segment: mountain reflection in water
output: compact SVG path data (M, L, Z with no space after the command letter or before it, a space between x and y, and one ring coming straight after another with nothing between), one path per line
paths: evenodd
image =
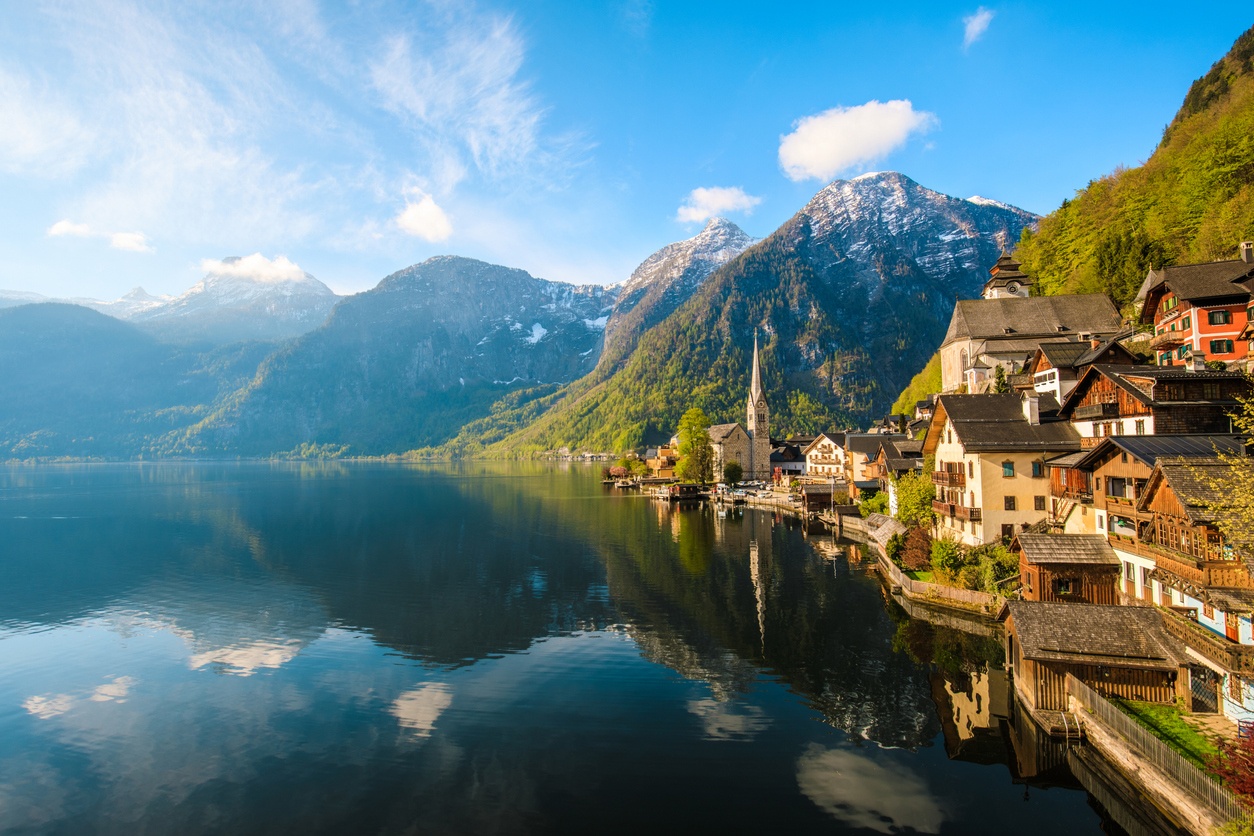
M722 518L699 506L681 508L601 487L593 468L517 463L445 465L185 464L0 468L0 767L0 831L30 833L319 833L654 831L994 833L1012 818L1024 833L1097 832L1102 824L1083 792L1064 788L1032 792L1028 813L999 726L1005 692L996 639L914 619L889 601L855 548L756 510Z

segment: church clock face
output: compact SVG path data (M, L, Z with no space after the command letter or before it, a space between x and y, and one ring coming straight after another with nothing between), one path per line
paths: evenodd
M757 404L758 409L763 409L767 406L766 405L764 400L760 400Z
M1020 287L1018 283L1014 282L1010 282L1007 286L1008 293L1014 294L1018 293Z

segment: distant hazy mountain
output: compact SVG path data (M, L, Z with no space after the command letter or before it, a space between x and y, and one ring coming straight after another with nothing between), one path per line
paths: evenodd
M348 447L355 453L397 452L446 440L470 421L487 414L492 403L515 390L567 383L589 372L596 363L615 292L600 286L576 286L534 278L524 271L444 255L385 277L374 289L342 300L324 325L279 350L263 364L252 384L186 442L188 451L258 454L289 450L306 443Z
M124 458L155 451L161 436L197 422L208 414L213 403L246 383L271 347L266 344L248 343L202 352L160 342L132 325L78 305L47 303L0 309L0 459L68 456Z
M798 433L867 422L881 413L939 345L956 299L976 296L1001 248L1036 220L1029 212L985 199L956 199L925 188L903 175L889 171L831 183L779 229L711 274L679 308L639 338L638 347L613 375L591 386L576 384L542 417L504 443L514 447L619 449L669 437L684 409L700 405L715 422L742 420L754 331L760 333L773 430Z
M654 253L640 264L621 288L606 327L604 349L599 363L600 371L616 369L635 348L641 334L663 320L688 299L713 271L737 256L755 241L732 222L721 218L712 218L698 235L686 240L671 244Z
M111 301L102 301L86 298L75 298L65 301L87 307L116 318L129 320L158 308L171 302L176 297L151 295L141 287L136 287L118 299Z
M278 340L299 336L321 325L339 298L331 289L308 273L294 267L284 271L250 269L250 258L231 257L221 260L217 269L180 296L170 299L147 296L138 288L118 303L143 293L129 311L118 310L117 315L135 322L147 331L165 340L222 344L244 340Z
M0 309L22 305L40 303L52 301L47 297L37 293L7 290L0 289Z

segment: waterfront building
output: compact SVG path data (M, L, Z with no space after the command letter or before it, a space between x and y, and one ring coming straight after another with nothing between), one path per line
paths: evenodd
M1080 438L1070 424L1056 417L1057 404L1052 398L1006 394L944 395L937 399L935 413L924 442L923 454L935 458L932 479L938 492L932 506L936 513L935 534L972 546L1000 540L1009 543L1015 535L1034 524L1044 522L1048 514L1049 485L1047 459L1080 450Z
M679 458L677 442L653 448L646 449L646 464L652 477L657 478L675 478L675 471Z
M772 479L771 460L771 444L769 436L769 411L761 381L758 341L755 333L750 386L746 411L746 424L742 426L738 423L717 425L708 428L714 455L715 478L720 480L724 464L734 461L740 464L746 480L768 480Z
M1240 372L1174 367L1094 365L1087 369L1061 407L1059 415L1070 421L1080 436L1084 447L1094 447L1107 437L1179 434L1230 434L1233 430L1230 414L1238 407L1237 398L1249 393L1249 380Z
M802 450L805 460L805 471L807 478L844 481L845 432L828 432L817 435Z
M1117 585L1120 575L1120 561L1105 538L1095 534L1046 534L1025 532L1016 537L1011 548L1019 557L1021 585L1024 600L1117 605Z
M1249 342L1241 337L1249 321L1250 291L1246 283L1254 279L1254 243L1242 242L1237 259L1198 264L1167 267L1149 271L1137 295L1141 323L1153 326L1154 335L1149 343L1160 366L1182 365L1191 358L1202 360L1218 360L1227 363L1243 361L1249 355Z
M958 301L940 349L943 393L954 393L964 386L967 393L980 393L993 378L995 368L1000 365L1009 376L1019 372L1042 343L1069 340L1087 345L1091 339L1106 340L1120 333L1123 327L1119 312L1106 294L1022 298L1014 296Z
M1152 609L1142 608L1020 600L1008 602L1000 615L1006 626L1007 657L1011 666L1016 694L1032 712L1068 712L1065 678L1068 672L1104 696L1172 705L1178 697L1187 702L1189 696L1187 658L1184 648L1165 629L1159 614Z

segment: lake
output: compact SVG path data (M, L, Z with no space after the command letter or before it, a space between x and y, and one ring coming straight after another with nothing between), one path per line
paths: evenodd
M1000 643L994 636L911 618L890 599L858 549L786 518L751 510L721 518L705 507L681 508L601 486L599 467L507 463L449 465L164 463L4 467L0 475L0 832L46 834L273 833L1006 833L1119 833L1089 796L1009 725Z

